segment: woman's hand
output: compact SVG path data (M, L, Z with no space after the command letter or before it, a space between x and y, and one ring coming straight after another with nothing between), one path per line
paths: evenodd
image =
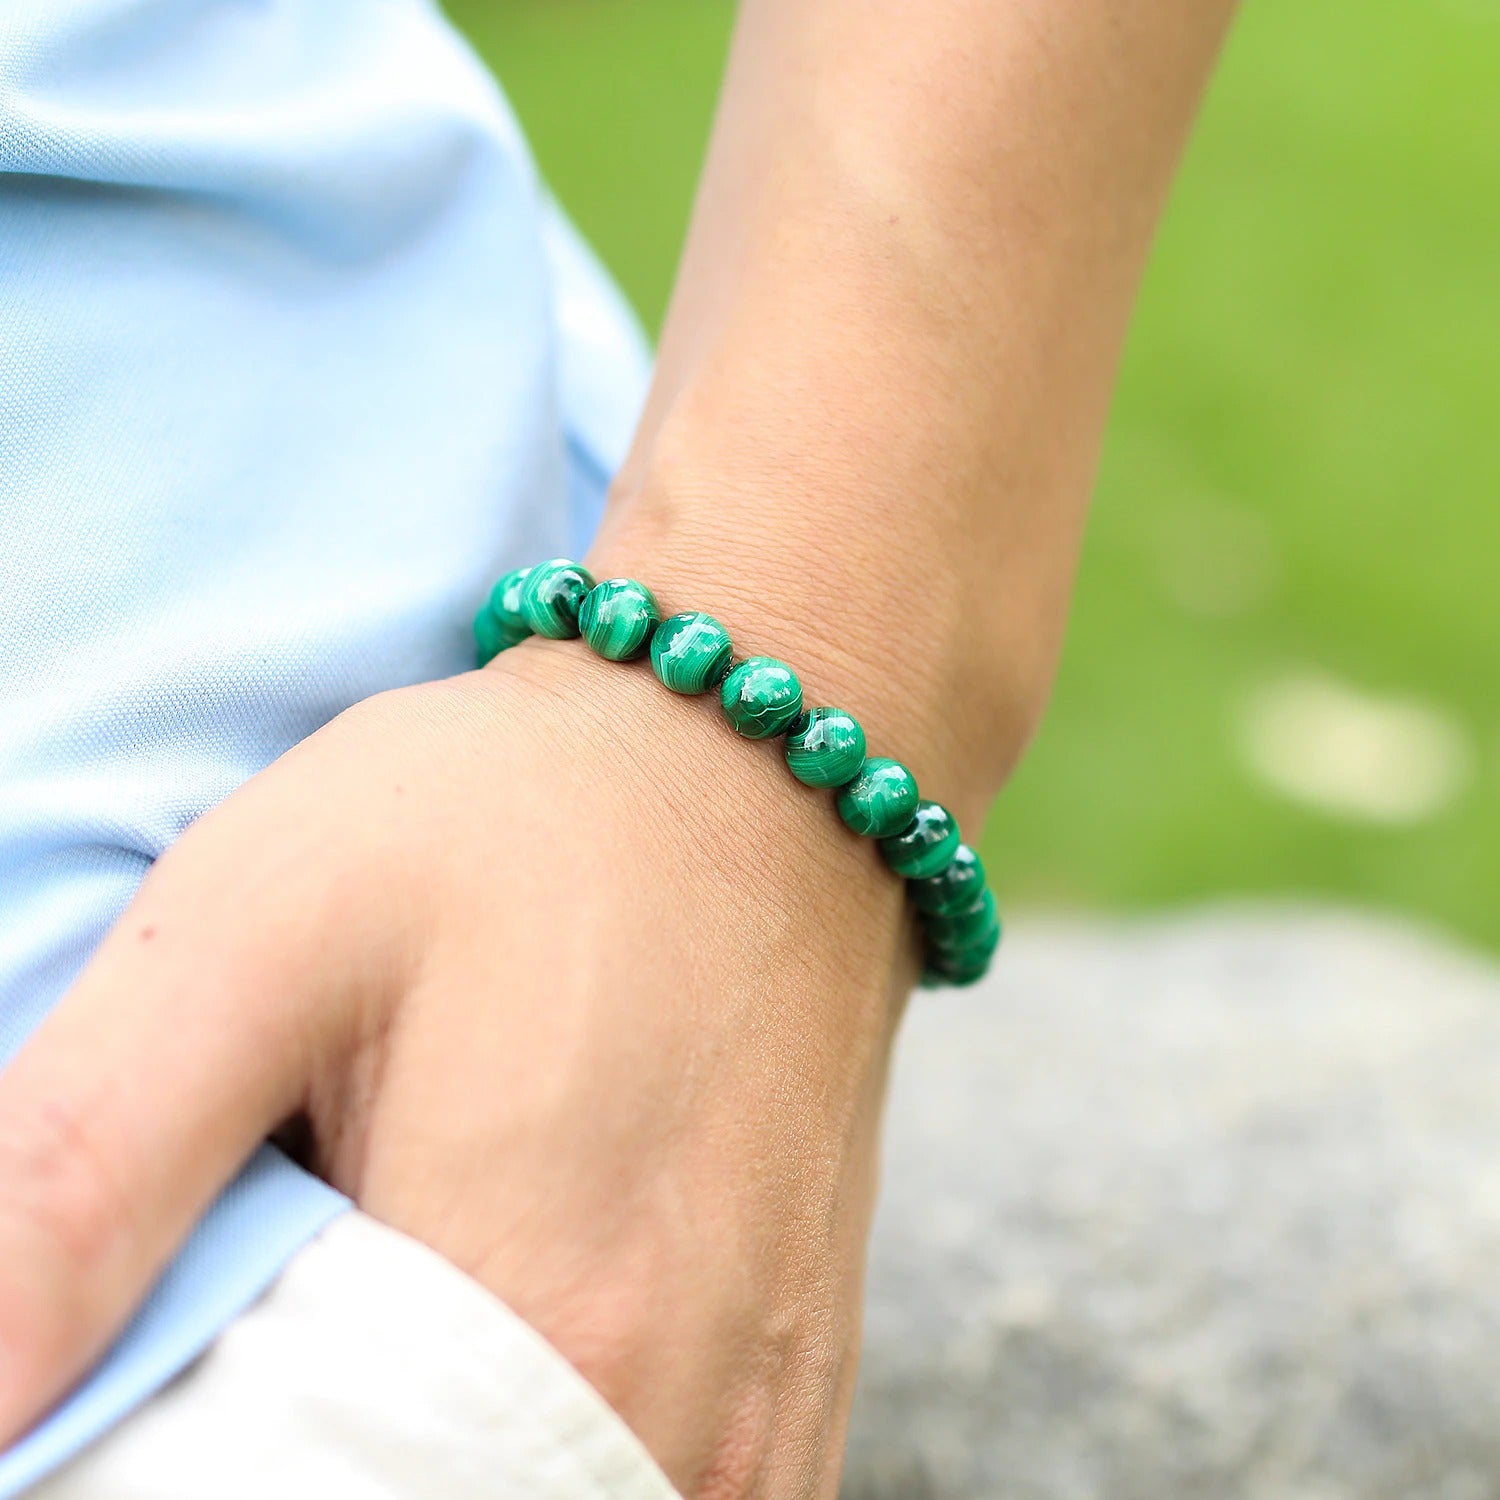
M528 1318L599 1388L689 1496L831 1495L852 1375L877 1118L892 1027L912 964L899 887L870 846L843 831L826 797L797 786L772 747L736 740L711 702L672 696L643 668L600 663L582 644L526 643L483 672L379 697L350 710L207 815L162 860L80 981L0 1081L0 1441L12 1436L66 1389L118 1329L201 1210L264 1134L291 1119L305 1122L313 1164L375 1216L429 1243Z

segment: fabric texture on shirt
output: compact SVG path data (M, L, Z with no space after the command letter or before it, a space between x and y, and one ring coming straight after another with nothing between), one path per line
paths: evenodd
M0 23L0 1063L10 1056L70 983L152 862L199 814L345 707L377 691L471 668L470 618L495 576L519 562L584 548L642 400L647 355L633 321L581 242L547 201L516 125L487 74L426 0L4 0ZM267 1147L206 1218L111 1354L60 1410L0 1458L0 1498L17 1494L179 1371L346 1202Z

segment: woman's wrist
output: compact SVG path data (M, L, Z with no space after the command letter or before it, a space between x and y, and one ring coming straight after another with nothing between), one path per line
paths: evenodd
M893 1004L906 994L917 977L920 953L902 885L881 859L874 841L854 836L841 823L830 801L789 777L781 744L750 741L727 730L716 693L694 697L666 690L643 661L626 664L607 661L578 641L530 637L496 656L486 671L454 681L478 689L478 713L508 723L515 721L515 688L545 694L583 739L603 736L618 764L614 779L625 806L648 799L651 825L677 850L675 861L713 870L713 883L750 922L756 913L768 922L758 941L765 957L846 974L849 995L888 993ZM825 1020L832 1034L847 1038L853 1030L883 1029L887 1016L830 1005Z
M596 577L631 575L652 587L665 613L700 608L724 621L739 657L767 653L787 661L800 674L806 702L837 705L857 715L873 744L909 763L919 780L974 829L1019 755L1042 707L1048 673L1034 664L1039 653L1050 667L1051 649L1038 642L1019 643L998 622L999 609L971 547L905 521L921 498L898 491L904 481L861 472L829 443L815 467L756 455L744 424L726 442L713 441L702 427L680 437L668 424L649 459L625 470L587 564Z
M1098 0L1032 9L973 1L930 12L841 1L816 7L769 0L744 7L647 410L590 564L648 580L670 610L686 603L720 613L743 644L794 660L812 692L852 710L973 825L1013 765L1039 716L1056 665L1087 500L1133 290L1169 173L1232 0L1146 6L1123 24Z
M871 729L977 822L1022 751L1046 701L1060 643L1097 439L1098 418L1076 392L1053 402L1047 340L1008 338L1010 300L1001 281L976 304L972 285L954 274L965 246L948 244L946 266L925 232L848 183L826 182L800 196L781 182L776 200L739 218L756 251L727 285L718 268L748 252L698 225L675 296L649 401L590 560L596 573L629 572L671 595L680 577L696 608L742 606L745 645L795 660L812 690L864 715Z

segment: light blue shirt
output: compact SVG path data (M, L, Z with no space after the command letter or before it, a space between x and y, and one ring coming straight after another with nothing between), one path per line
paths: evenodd
M521 136L489 77L427 0L3 0L0 7L0 1061L10 1056L72 980L151 862L196 816L347 705L390 686L448 675L472 666L471 617L493 578L522 560L583 550L639 407L647 366L642 341L617 295L543 195ZM112 1424L193 1358L345 1201L267 1147L212 1210L107 1359L52 1417L0 1458L0 1497L13 1496Z

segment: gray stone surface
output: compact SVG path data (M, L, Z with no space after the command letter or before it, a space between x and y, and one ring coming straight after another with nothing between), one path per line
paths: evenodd
M972 991L918 996L904 1032L887 1134L887 1175L872 1264L865 1363L851 1437L845 1500L1220 1500L1487 1499L1500 1496L1500 970L1393 922L1321 913L1226 910L1178 920L1105 927L1018 924L993 981Z

